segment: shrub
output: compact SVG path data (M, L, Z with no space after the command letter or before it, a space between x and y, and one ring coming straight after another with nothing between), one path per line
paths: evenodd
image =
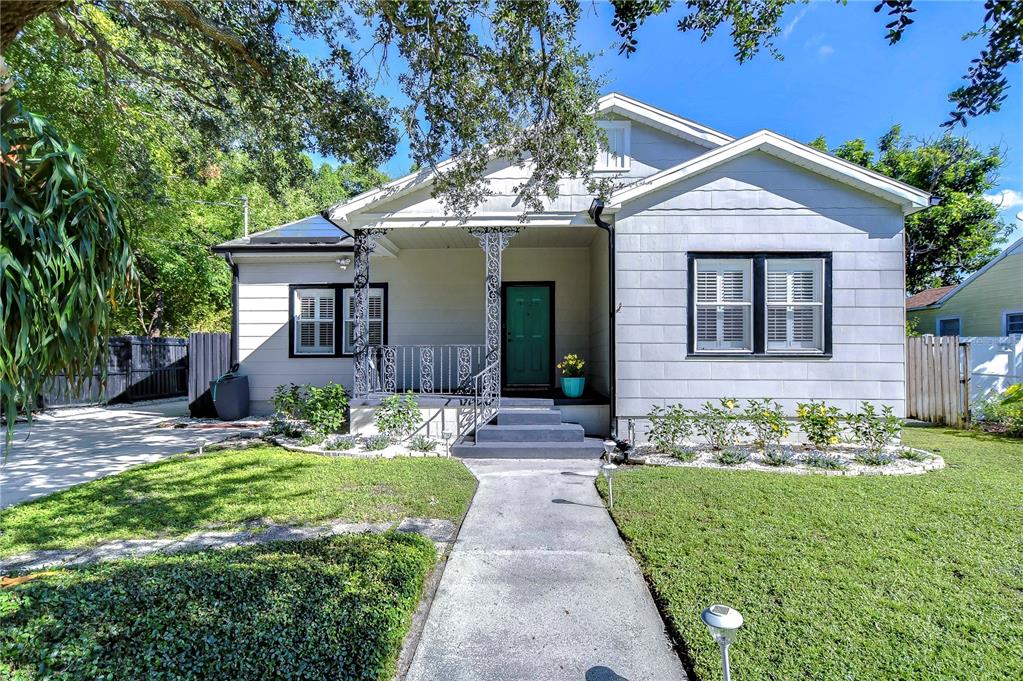
M811 467L829 470L842 470L846 468L845 464L836 456L827 453L823 451L813 451L808 453L804 456L803 460L806 465Z
M416 430L422 421L422 417L415 394L409 391L403 395L394 394L383 399L380 407L375 411L374 419L376 426L380 433L390 439L395 440L403 439Z
M916 462L922 462L930 458L921 452L909 447L901 447L898 452L898 458L905 460Z
M284 416L279 413L275 413L271 418L267 430L268 435L278 435L289 438L297 438L303 435L302 423Z
M14 678L111 679L241 679L284 678L360 680L392 678L399 649L420 596L423 581L437 560L433 543L419 535L391 533L379 535L352 535L214 551L206 551L106 562L84 568L52 571L0 592L0 668L8 667Z
M683 443L689 438L693 431L694 423L693 413L677 404L666 407L653 407L648 415L651 425L648 435L648 439L659 451L670 454L676 449L682 448Z
M819 451L826 451L828 446L838 443L841 430L839 422L840 411L835 407L828 407L823 403L812 402L797 404L797 418L802 431L811 445Z
M762 463L769 466L781 467L795 465L795 455L791 449L786 447L776 447L767 449L762 452L761 459Z
M580 377L584 375L584 367L586 362L575 354L568 354L563 357L562 361L555 366L559 369L564 377L569 378Z
M390 440L387 436L381 435L375 435L367 438L364 442L365 448L369 451L380 451L385 449L390 445Z
M855 460L859 463L871 466L881 466L889 464L896 459L895 454L888 454L883 451L877 451L868 449L858 452L855 456Z
M356 446L358 442L358 438L352 435L334 435L326 439L323 445L325 449L331 450L344 451L350 450Z
M874 406L867 402L863 402L860 413L854 414L848 414L846 418L855 437L867 450L872 457L877 458L891 441L901 435L902 427L901 421L895 416L891 407L886 405L882 409L882 413L878 415Z
M697 456L696 451L691 448L683 446L673 446L666 450L665 453L675 459L684 462L691 462L695 460Z
M748 450L733 447L729 447L718 452L714 455L714 460L720 464L729 466L740 465L750 460L750 454Z
M313 429L326 434L337 432L343 426L347 419L348 397L343 386L336 384L330 380L324 387L306 386L306 395L303 410L305 419Z
M749 400L743 416L753 432L754 444L762 451L766 453L772 446L776 447L790 432L790 427L779 404L767 399L762 400Z
M272 401L275 413L286 419L297 420L303 419L304 396L302 387L292 383L285 385L278 385L274 390L272 396Z
M325 435L318 431L310 429L304 432L301 437L301 444L307 446L319 445L324 441Z
M435 440L429 438L423 435L418 435L410 439L409 448L414 451L421 452L433 452L436 448L437 444Z
M1023 437L1023 384L1015 384L999 395L985 403L982 408L982 417L986 428L1017 437Z
M738 443L744 437L748 435L748 430L735 411L739 405L737 400L733 398L721 398L720 407L708 402L703 405L702 411L696 416L695 429L710 445L714 450L720 450Z

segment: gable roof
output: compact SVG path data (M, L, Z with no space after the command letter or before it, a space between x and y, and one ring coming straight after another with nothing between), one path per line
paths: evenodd
M946 286L926 289L915 294L906 299L905 306L907 310L928 306L940 299L944 294L955 288L955 284Z
M604 212L613 213L624 204L711 169L736 158L757 151L766 153L898 204L906 215L927 208L930 204L930 194L916 188L800 143L768 130L761 130L746 137L738 139L630 185L614 193L607 202Z
M1005 249L993 259L975 272L970 275L959 284L954 286L943 287L935 289L930 289L908 299L905 306L907 311L931 308L939 308L953 296L1008 256L1015 255L1023 256L1023 238L1021 238ZM925 303L911 303L916 297L931 291L945 291L941 295Z
M650 126L707 148L714 148L732 141L732 137L703 125L649 105L621 94L613 92L599 98L596 107L596 114L615 114ZM429 186L439 173L453 166L458 159L448 159L437 164L435 169L427 168L414 172L328 208L322 212L323 217L334 222L345 222L353 215L386 201L392 200Z

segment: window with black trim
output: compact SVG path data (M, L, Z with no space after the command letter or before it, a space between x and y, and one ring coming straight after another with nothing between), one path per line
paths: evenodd
M822 356L831 354L831 253L690 253L689 258L689 354L695 356L718 355L803 355Z

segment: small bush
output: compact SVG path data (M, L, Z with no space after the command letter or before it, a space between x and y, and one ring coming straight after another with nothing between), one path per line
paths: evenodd
M748 450L731 447L717 452L714 457L715 461L720 464L729 466L740 465L749 461L751 455Z
M409 448L414 451L421 452L434 452L437 446L437 442L423 435L418 435L410 439Z
M778 446L766 449L761 455L761 460L763 464L770 466L781 467L794 465L796 461L795 455L790 448Z
M721 398L719 407L709 402L705 403L696 419L695 429L716 451L738 444L742 438L748 435L748 430L736 410L739 405L738 400L731 398Z
M842 470L846 468L845 464L838 457L822 451L813 451L805 454L803 460L806 465L815 468L830 470Z
M896 417L891 407L886 405L882 409L882 413L878 415L874 406L867 402L863 402L860 413L854 414L847 414L847 420L855 437L867 450L874 459L880 457L890 442L900 436L902 431L902 421Z
M365 448L369 451L380 451L386 449L390 443L390 439L384 435L375 435L367 438L364 442Z
M922 453L910 447L902 447L898 452L898 458L905 460L916 462L925 462L929 457Z
M868 449L858 452L855 456L855 460L859 463L871 466L883 466L891 463L896 459L895 455L883 452L873 451Z
M433 543L419 535L390 533L379 535L350 535L305 541L272 543L256 547L152 556L42 573L34 580L0 591L0 667L14 678L35 679L330 679L346 681L393 678L398 652L420 597L423 581L437 559Z
M695 424L693 414L676 403L667 407L653 407L648 415L651 426L648 435L649 441L661 452L671 454L673 450L681 448L684 443L691 435Z
M274 390L271 398L274 408L275 414L279 415L285 419L296 420L302 420L304 417L304 395L302 387L293 383L285 385L278 385Z
M421 423L422 418L417 399L414 393L409 391L403 395L394 394L383 399L380 406L374 414L374 421L379 432L391 440L399 440L406 437L417 429Z
M790 427L779 404L767 399L762 400L749 400L743 413L743 417L753 431L754 443L761 451L766 453L772 446L777 447L783 439L789 435Z
M1023 437L1023 384L1015 384L998 396L988 401L981 409L983 424L986 429L995 431L1016 437Z
M309 429L304 432L301 437L301 444L305 446L312 446L321 444L324 441L325 435L318 431Z
M334 433L340 430L347 420L348 398L344 387L329 380L325 386L319 387L310 385L305 388L306 394L303 410L305 420L316 430L322 433Z
M323 444L324 448L329 450L346 451L354 448L358 443L358 438L351 435L336 435L327 438Z
M838 443L841 427L839 422L840 410L835 407L828 407L823 403L812 402L797 404L797 418L802 431L811 445L816 449L823 452L830 446Z
M673 446L665 451L666 454L677 460L684 462L692 462L697 458L697 454L695 450L689 447L681 446Z
M298 438L302 436L303 432L302 423L287 417L279 413L275 413L271 418L267 430L268 435L277 435L289 438Z

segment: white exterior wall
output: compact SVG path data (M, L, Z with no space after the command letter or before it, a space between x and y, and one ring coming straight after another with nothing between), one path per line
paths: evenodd
M721 397L776 398L791 415L797 401L822 400L846 410L854 410L862 399L891 405L901 417L905 408L904 361L904 295L903 215L895 206L759 152L738 159L626 206L616 216L616 297L622 307L616 318L617 414L621 428L625 418L644 418L652 406L679 403L692 407ZM691 251L829 251L833 253L833 356L829 358L687 358L687 254Z

